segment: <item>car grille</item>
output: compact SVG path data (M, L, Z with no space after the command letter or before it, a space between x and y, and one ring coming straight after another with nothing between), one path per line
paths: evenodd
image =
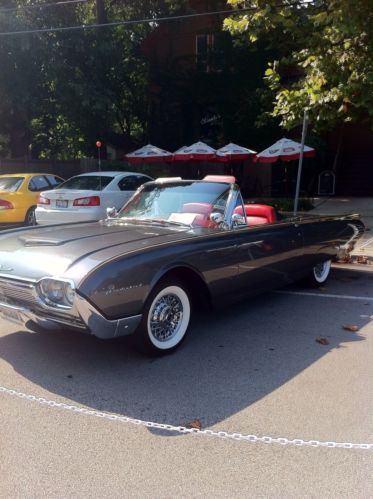
M17 281L13 281L2 279L0 279L0 301L13 305L17 305L38 306L39 304L36 296L34 287L32 283Z
M34 312L38 317L75 327L75 328L86 329L86 326L79 316L67 314L56 310L54 311L45 309L38 299L36 293L33 283L14 280L10 280L0 277L0 302L10 305L24 307Z

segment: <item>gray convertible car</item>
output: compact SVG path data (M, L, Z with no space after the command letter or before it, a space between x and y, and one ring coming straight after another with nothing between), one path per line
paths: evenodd
M332 259L342 250L351 246L365 228L356 216L322 217L307 215L296 217L281 216L270 206L244 203L234 177L210 176L202 180L162 179L144 184L120 211L101 221L7 230L0 235L0 314L7 320L32 326L34 322L45 328L57 325L87 332L104 339L134 334L137 342L142 348L154 353L166 353L176 348L184 338L190 323L192 312L197 306L225 304L232 300L282 286L305 277L314 285L322 284L328 278Z

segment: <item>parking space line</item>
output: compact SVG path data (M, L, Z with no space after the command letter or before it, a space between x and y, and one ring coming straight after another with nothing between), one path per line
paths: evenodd
M308 292L296 291L276 290L275 293L282 294L286 294L304 296L310 296L322 298L329 298L344 299L351 300L368 301L372 301L373 303L373 297L360 296L348 295L343 295L324 293Z

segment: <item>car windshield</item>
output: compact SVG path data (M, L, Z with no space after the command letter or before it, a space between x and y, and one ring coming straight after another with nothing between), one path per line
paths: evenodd
M24 177L4 177L0 178L0 191L5 192L16 192L20 187L24 179Z
M141 220L161 221L185 225L194 226L211 227L212 225L210 218L211 213L218 212L223 215L225 211L230 190L230 186L225 183L208 182L198 181L182 181L178 182L161 183L153 182L145 185L122 209L118 215L119 219L130 218Z
M83 175L81 176L76 176L69 179L58 186L58 189L64 189L87 190L91 190L100 191L104 189L114 178L113 176L95 175Z

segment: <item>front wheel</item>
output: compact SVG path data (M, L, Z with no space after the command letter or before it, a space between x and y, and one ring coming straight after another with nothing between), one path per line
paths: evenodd
M191 302L188 291L183 284L177 281L167 280L158 284L152 292L147 300L145 305L142 319L137 332L137 343L140 349L148 353L160 355L171 352L179 346L185 337L190 324L191 314Z
M320 286L326 282L330 274L331 266L331 260L326 260L326 261L319 263L313 267L309 277L309 283L311 286L316 287Z

